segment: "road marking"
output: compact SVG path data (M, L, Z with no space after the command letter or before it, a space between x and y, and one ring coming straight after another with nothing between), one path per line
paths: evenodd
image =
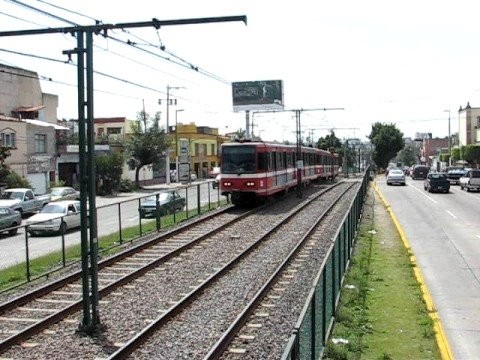
M448 210L446 210L447 213L455 219L457 219L457 218L453 213Z
M438 202L429 196L427 195L421 190L417 188L416 187L409 184L406 184L411 187L420 193L435 204L438 204Z

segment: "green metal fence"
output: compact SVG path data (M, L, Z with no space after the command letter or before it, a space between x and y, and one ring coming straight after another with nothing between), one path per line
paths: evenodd
M286 348L282 356L282 360L299 359L317 359L321 358L334 322L335 311L340 297L341 286L350 260L357 228L361 218L362 210L368 184L368 177L364 175L360 188L341 224L335 235L335 241L329 249L317 275L298 320L294 327ZM368 168L365 175L369 173Z

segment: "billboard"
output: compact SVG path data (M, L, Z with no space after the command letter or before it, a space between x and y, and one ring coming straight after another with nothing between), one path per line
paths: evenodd
M267 80L265 81L258 81L236 82L232 82L232 87L233 111L259 110L283 110L283 84L282 80Z

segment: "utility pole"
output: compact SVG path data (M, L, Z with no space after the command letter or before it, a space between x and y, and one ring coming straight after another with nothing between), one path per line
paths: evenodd
M94 98L93 75L93 34L107 35L108 30L147 27L153 27L157 29L164 26L242 21L246 24L246 16L228 16L226 17L197 18L161 21L155 18L150 21L129 23L107 24L99 24L87 26L79 26L25 30L1 31L0 37L54 34L71 34L77 37L77 49L63 51L69 58L73 55L77 55L78 98L79 148L81 223L81 259L83 300L82 298L83 318L79 331L92 335L100 331L100 318L98 308L99 299L98 286L98 249L96 199L94 139L94 111L93 102Z
M186 87L174 87L167 85L167 90L166 95L167 93L166 104L166 129L165 133L168 140L169 128L169 109L171 105L177 105L177 99L171 99L170 96L170 90L177 89L183 89ZM166 174L166 182L167 186L171 182L170 175L170 160L169 147L166 152L165 168ZM162 99L158 100L159 105L161 105Z
M450 114L450 110L444 110L444 112L448 112L449 113L448 120L448 157L449 155L448 162L448 163L450 167L452 163L451 160L451 136L450 119L451 119Z

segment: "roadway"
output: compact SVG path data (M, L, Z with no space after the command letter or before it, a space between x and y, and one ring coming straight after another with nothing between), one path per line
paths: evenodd
M423 181L407 178L407 186L386 186L385 176L377 176L376 181L381 192L387 200L401 225L410 244L417 263L421 271L434 303L455 359L460 360L480 359L480 223L477 218L480 213L480 193L468 193L453 185L448 194L440 193L429 193L423 189Z

